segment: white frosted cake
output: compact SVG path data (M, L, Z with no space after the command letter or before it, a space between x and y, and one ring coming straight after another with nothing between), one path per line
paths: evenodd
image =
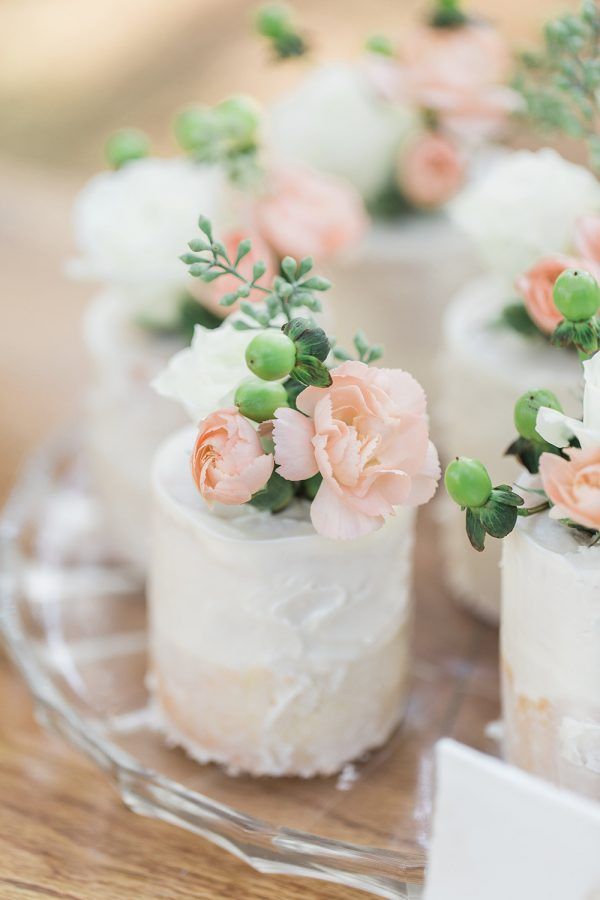
M504 543L503 570L501 646L503 679L503 708L505 749L508 760L561 786L582 792L600 801L600 546L588 547L589 538L583 538L544 514L523 520Z
M333 283L331 299L337 329L336 336L342 347L351 348L356 322L360 322L369 339L384 346L386 365L411 371L432 397L437 385L437 356L441 342L442 320L450 295L480 270L470 242L445 214L409 214L395 222L374 224L358 248L340 256L325 268Z
M190 470L190 457L196 430L190 427L169 438L158 451L153 476L154 507L152 567L149 589L152 687L166 736L200 762L219 762L231 770L260 775L330 775L347 762L384 742L402 718L406 699L412 617L411 586L414 511L400 507L380 530L352 541L336 541L318 536L310 522L307 501L297 500L281 514L264 513L248 505L208 509L194 485Z
M184 412L150 388L150 382L165 366L167 361L183 344L182 339L160 337L135 325L118 291L112 290L99 294L86 311L84 323L84 339L91 370L90 384L86 396L86 445L94 489L101 504L103 515L117 551L143 570L147 561L150 508L150 476L153 454L163 438L187 421Z
M471 282L450 303L444 319L443 349L440 361L440 388L433 404L438 440L447 457L462 455L484 460L488 464L495 484L513 483L515 470L513 457L503 457L502 452L516 436L513 415L515 401L525 391L543 387L555 393L566 410L577 412L580 408L580 364L576 353L556 349L542 339L528 339L496 323L502 309L510 299L492 276L485 276ZM489 539L484 553L474 552L457 520L452 502L445 496L438 506L442 528L442 541L448 581L453 592L469 608L488 621L497 622L500 603L500 542Z

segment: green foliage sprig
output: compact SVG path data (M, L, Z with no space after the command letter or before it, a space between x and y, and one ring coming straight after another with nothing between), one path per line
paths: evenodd
M176 139L184 151L198 162L222 164L233 181L246 182L253 180L261 173L258 162L259 134L262 117L260 109L252 98L241 95L235 95L212 107L199 105L186 108L176 116L173 126Z
M515 86L525 100L527 115L541 128L586 142L591 166L600 170L600 6L596 0L583 0L579 13L565 15L550 22L545 27L543 48L538 52L524 53L521 58L521 66L515 80Z
M437 0L435 7L430 19L430 23L433 27L442 28L453 28L462 26L468 21L468 17L461 7L461 0Z
M356 357L342 348L334 345L332 351L335 359L341 361L357 360L366 364L370 364L380 359L383 355L383 347L377 344L371 345L368 338L363 331L359 331L353 338L353 343L356 353Z
M293 11L285 4L268 4L259 8L256 13L255 24L258 33L269 41L275 60L283 60L304 55L308 50L308 44L305 36L300 33L294 19Z
M312 258L306 257L298 262L290 257L285 257L281 263L281 274L274 277L270 285L264 284L262 280L266 271L266 264L261 260L254 263L250 279L240 271L239 264L251 251L252 245L249 239L242 240L238 245L234 259L230 258L223 244L214 239L210 221L201 215L198 225L204 237L191 240L188 245L191 251L180 258L188 267L191 275L209 283L225 275L231 275L241 283L237 290L225 294L219 303L225 307L230 307L240 301L240 309L253 322L237 321L234 326L241 330L272 327L274 322L283 316L289 324L298 308L320 313L322 306L317 294L328 290L332 285L327 279L311 273L314 265ZM251 291L258 291L264 294L264 307L248 302Z

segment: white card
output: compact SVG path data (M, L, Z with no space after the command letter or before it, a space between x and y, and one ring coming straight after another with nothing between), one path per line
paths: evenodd
M424 900L600 900L600 804L555 787L516 768L446 738L436 746L437 778L433 831Z

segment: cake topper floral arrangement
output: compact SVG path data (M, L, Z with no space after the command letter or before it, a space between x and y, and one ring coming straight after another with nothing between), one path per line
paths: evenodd
M544 129L584 142L587 146L590 165L596 170L600 170L600 68L598 64L600 49L600 8L596 0L583 0L579 12L567 14L547 23L543 37L544 44L540 51L523 53L515 85L525 100L528 117Z
M425 504L434 494L440 472L436 449L429 439L425 393L415 379L404 371L371 366L382 356L381 347L371 346L362 332L356 335L353 355L339 348L314 319L321 311L320 293L329 289L329 281L313 273L313 259L284 257L278 274L268 273L264 260L254 260L249 273L242 264L253 254L250 240L244 238L232 252L214 237L212 224L202 216L199 221L201 236L189 242L190 251L181 257L192 275L208 285L220 280L228 286L219 303L238 310L217 336L198 325L191 347L177 354L155 382L156 390L183 403L199 427L191 459L194 482L207 504L246 505L277 514L298 497L310 501L310 515L316 531L327 538L352 539L380 528L397 506Z
M488 472L480 460L457 458L447 466L444 483L452 499L466 511L466 528L471 545L478 551L484 550L486 535L502 539L513 530L518 518L549 511L549 516L571 529L586 543L594 545L600 538L600 358L599 345L600 325L597 315L600 304L600 288L591 273L578 269L566 269L557 277L553 291L553 303L562 317L553 334L555 343L571 345L577 349L583 362L584 378L583 421L565 416L556 395L544 389L528 391L517 400L513 417L519 435L506 452L516 457L529 474L528 482L514 489L505 483L494 488ZM536 498L533 504L526 503L523 495Z
M177 334L189 340L196 324L217 329L231 310L218 302L228 288L226 279L217 283L199 283L190 278L177 258L195 224L199 207L205 209L218 226L225 246L232 250L245 235L251 235L253 250L243 258L242 268L250 274L254 260L261 257L268 273L275 274L281 259L288 254L325 259L358 241L367 223L361 199L350 185L303 165L286 162L272 152L266 137L263 113L252 98L235 95L213 106L199 105L184 108L174 119L173 130L183 155L166 158L152 157L149 138L136 129L122 129L109 139L106 150L111 170L95 176L80 194L75 206L75 233L79 253L70 270L74 275L100 282L117 292L136 323L158 334Z
M500 135L515 104L515 93L508 87L510 55L496 28L465 13L459 0L436 0L427 21L397 42L384 35L373 35L366 41L364 58L357 64L333 63L315 68L299 88L273 108L272 130L275 143L291 158L303 159L315 167L347 178L361 193L372 214L391 217L413 209L432 210L446 203L463 185L476 148L491 137ZM309 48L288 8L270 5L258 11L257 28L269 41L276 59L289 58L287 50L295 34L297 50Z

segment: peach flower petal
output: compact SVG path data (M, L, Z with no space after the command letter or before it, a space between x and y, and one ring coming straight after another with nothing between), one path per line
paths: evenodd
M553 302L553 288L556 280L564 270L569 268L586 267L579 258L559 254L542 258L529 270L518 278L515 285L516 289L524 301L529 316L544 334L552 334L563 318Z
M550 513L551 517L558 519L569 518L582 526L596 530L600 529L600 446L585 449L573 448L568 450L569 459L565 459L554 454L544 453L540 459L540 474L543 487L548 497L554 505Z
M359 194L349 185L331 176L297 164L277 167L271 174L271 184L268 193L257 200L255 211L256 221L261 234L280 257L290 255L296 259L309 256L322 260L358 242L366 230L367 220Z
M600 264L600 215L596 214L589 214L583 216L578 219L575 226L574 245L578 253L585 259Z
M275 429L282 428L283 438L275 440L275 459L281 473L292 473L293 477L307 477L309 458L324 479L310 512L316 529L325 536L349 539L379 528L398 504L417 505L429 499L435 491L440 471L435 449L429 440L425 396L421 387L412 377L400 371L372 368L361 362L348 361L332 370L332 385L327 388L307 387L297 398L298 413L288 410L278 411ZM284 432L293 425L302 429L301 438ZM301 447L301 463L296 460L297 444ZM312 456L307 451L306 440L310 440Z
M263 488L271 476L274 466L273 455L264 453L257 433L248 420L242 416L236 408L228 408L214 412L200 423L198 435L192 453L191 464L194 481L204 500L210 505L215 502L231 505L238 505L248 502L255 493Z
M464 182L465 174L465 163L456 145L446 136L433 132L425 132L411 141L399 158L397 170L397 180L399 188L410 203L417 207L428 209L443 205L455 195Z
M298 481L307 479L318 473L312 441L314 434L314 425L311 419L292 409L282 408L276 411L272 435L275 446L275 454L278 462L280 458L286 461L278 466L278 473L284 478L291 481Z

